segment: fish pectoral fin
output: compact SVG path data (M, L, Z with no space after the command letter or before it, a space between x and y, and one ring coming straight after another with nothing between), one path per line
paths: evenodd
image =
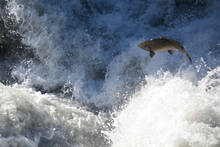
M168 50L168 52L171 56L173 53L173 51L172 50Z
M155 54L155 52L151 50L150 51L150 57L152 58Z

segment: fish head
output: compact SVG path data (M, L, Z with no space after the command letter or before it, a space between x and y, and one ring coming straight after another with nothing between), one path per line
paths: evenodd
M145 50L149 50L149 46L147 42L143 42L139 44L138 43L138 47L139 47Z

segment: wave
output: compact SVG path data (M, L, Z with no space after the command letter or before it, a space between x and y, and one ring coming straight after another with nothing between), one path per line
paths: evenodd
M130 99L129 103L125 105L123 111L114 113L114 131L106 133L113 142L112 147L133 146L168 147L187 147L191 146L196 147L198 146L203 147L207 146L210 147L217 147L220 143L219 137L220 129L219 131L220 121L219 117L220 115L220 111L219 107L220 103L219 97L220 91L219 83L220 69L219 67L210 72L196 84L194 84L189 80L183 78L185 77L175 76L168 72L164 73L157 78L153 77L145 77L148 85L144 87L132 97Z
M218 0L209 1L205 0L139 0L133 1L129 0L119 1L115 0L109 1L96 0L92 1L84 0L31 0L0 0L0 82L6 86L0 85L1 105L0 110L3 118L0 124L0 146L10 146L12 141L19 146L51 146L55 145L64 146L132 146L136 143L140 146L181 146L218 146L218 115L217 106L218 102L216 98L219 92L218 84L220 38L219 29L220 24L219 17L220 4ZM176 51L172 57L167 53L158 53L152 58L144 51L136 47L140 42L163 36L177 40L182 43L192 58L193 64L189 63L187 59L180 53Z
M31 147L42 146L54 146L52 145L69 147L72 146L96 146L100 145L103 146L107 146L107 139L105 139L105 135L100 131L104 129L103 126L104 117L95 115L92 113L85 110L75 103L69 100L65 100L58 97L52 95L44 94L44 95L39 92L34 92L33 90L21 87L19 85L11 87L2 85L1 83L0 88L0 113L1 118L0 125L0 146L6 147L13 146Z
M22 83L34 88L43 92L64 93L68 89L68 95L84 104L92 103L100 107L111 107L118 103L117 100L122 101L129 95L133 94L136 88L143 79L144 75L153 73L162 67L166 70L178 70L179 66L170 65L174 63L177 65L187 64L182 55L174 55L181 59L179 60L173 57L167 61L167 55L157 56L149 61L143 51L140 51L136 45L143 40L163 35L177 39L181 41L194 59L195 66L200 63L200 56L207 60L206 53L212 54L211 48L214 51L218 49L217 43L219 35L213 28L219 24L217 12L214 8L219 2L196 1L169 1L165 2L159 1L155 2L151 1L123 2L104 2L96 1L92 2L84 1L66 1L61 3L60 1L51 2L39 1L21 1L13 0L7 3L7 10L10 15L15 17L13 21L17 21L18 27L17 31L22 37L22 43L30 47L34 54L34 58L28 59L16 65L11 73L13 77ZM217 59L212 64L207 66L214 67L219 64ZM108 100L106 104L99 99ZM119 96L113 96L116 92ZM113 101L111 97L117 97ZM105 98L97 98L105 96Z

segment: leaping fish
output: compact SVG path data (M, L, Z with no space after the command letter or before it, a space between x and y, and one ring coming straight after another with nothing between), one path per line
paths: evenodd
M145 50L150 52L150 57L153 57L155 54L155 52L162 51L169 51L167 52L171 55L173 54L173 50L179 50L185 54L188 59L189 59L191 63L192 61L192 59L191 58L184 48L178 41L166 38L167 37L160 37L162 38L158 38L150 40L144 42L139 44L138 47L139 47Z

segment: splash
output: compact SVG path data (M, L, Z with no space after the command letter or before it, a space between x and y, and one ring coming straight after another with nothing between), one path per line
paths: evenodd
M216 68L208 73L207 76L200 80L196 85L189 81L179 76L175 76L168 72L157 78L153 77L146 77L147 84L141 91L137 93L131 98L129 103L125 106L124 110L116 114L114 121L115 130L109 135L113 143L112 147L119 147L123 146L130 147L140 146L161 147L217 147L220 143L220 101L219 97L220 93L219 79L220 73L220 68Z
M212 29L219 25L218 16L217 1L207 2L202 0L197 2L191 1L146 1L140 0L136 2L126 1L122 2L116 1L106 2L102 2L98 0L93 2L85 1L67 1L63 2L59 1L52 2L48 1L42 1L12 0L7 2L7 10L10 15L14 16L19 26L16 31L22 36L22 43L32 48L34 55L31 59L25 58L24 61L16 65L11 72L12 76L25 86L34 88L44 93L54 93L65 94L66 85L68 85L69 92L68 97L86 105L92 104L100 108L106 107L111 108L122 103L129 96L133 94L140 87L145 75L151 75L161 68L175 72L179 70L179 65L187 65L184 57L179 54L174 54L174 57L168 59L166 54L161 54L150 60L146 56L136 45L144 40L163 35L172 38L181 42L192 57L195 64L199 64L200 60L203 55L208 67L215 68L218 64L218 60L212 61L207 54L216 42L219 34ZM206 30L205 32L200 30Z
M0 85L0 112L1 117L0 124L0 146L11 146L13 142L18 146L96 146L124 146L142 146L197 147L202 146L215 147L219 146L219 123L218 102L217 95L219 95L219 45L220 39L219 28L220 24L219 17L220 4L218 0L209 1L205 0L126 0L122 1L84 0L0 0L0 63L0 81L11 86ZM189 64L182 54L175 52L173 56L169 56L168 53L160 53L151 59L147 53L137 47L139 43L152 38L156 38L163 36L180 41L192 57L193 64ZM112 117L114 109L119 110L115 112L116 117ZM108 132L109 139L101 131Z
M7 87L0 83L0 118L1 116L0 125L0 146L8 147L11 146L30 146L35 147L43 145L52 146L52 145L69 147L73 145L76 146L84 145L88 146L96 146L102 144L102 146L107 146L105 137L100 131L103 125L101 116L96 116L80 107L77 104L67 100L63 100L59 98L52 95L43 95L39 92L35 92L30 89L23 88L18 86L11 87Z

